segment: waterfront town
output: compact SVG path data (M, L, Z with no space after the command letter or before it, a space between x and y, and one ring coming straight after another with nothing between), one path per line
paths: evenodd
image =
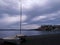
M60 30L60 25L42 25L36 30L41 31L56 31Z

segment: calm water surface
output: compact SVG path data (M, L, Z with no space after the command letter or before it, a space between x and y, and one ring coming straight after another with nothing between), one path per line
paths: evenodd
M21 31L21 33L28 36L37 35L41 35L50 34L54 34L59 33L60 35L60 31L49 32L47 31L37 31L33 30L29 31L28 30L24 31ZM17 34L21 34L20 33L19 29L18 31L10 31L6 30L8 31L0 31L0 38L11 36L13 36Z

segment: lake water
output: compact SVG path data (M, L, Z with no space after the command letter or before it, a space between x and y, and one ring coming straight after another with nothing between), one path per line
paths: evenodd
M54 34L59 33L60 35L60 31L49 32L47 31L39 31L31 30L32 31L27 30L23 31L25 30L21 31L22 34L29 36L38 35L43 35L50 34ZM8 30L6 31L0 31L0 38L12 36L14 36L18 34L20 34L20 31L19 30L15 31L11 31L13 30L9 31Z

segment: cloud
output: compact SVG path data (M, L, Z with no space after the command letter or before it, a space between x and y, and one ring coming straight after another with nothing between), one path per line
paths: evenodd
M20 22L20 15L11 16L7 14L2 14L2 18L0 18L0 23L1 23L5 24L4 23L8 24L12 24L18 22ZM24 22L27 18L27 16L26 15L22 15L21 19L22 17L22 22Z
M17 23L21 24L20 23L20 0L0 0L0 28L19 28L19 25ZM14 24L16 25L13 25Z
M60 20L60 0L22 0L22 11L23 9L22 13L28 17L27 19L28 20L24 22L28 22L27 23L29 24L28 25L33 24L41 25L42 24L59 24L60 22L59 18ZM26 23L25 25L24 23L24 26L27 25ZM27 28L28 28L28 27L27 26Z
M19 15L20 13L20 1L18 0L8 0L10 1L6 0L0 0L0 14L7 13L13 15Z
M22 8L29 9L36 5L41 6L45 6L48 2L48 0L36 0L38 1L34 0L22 0Z
M47 14L34 17L32 20L33 21L43 21L54 20L58 18L60 18L59 14L60 16L60 11L58 11L55 13Z
M32 21L37 21L42 20L46 18L46 16L38 16L34 18L33 17Z
M20 15L12 16L11 16L7 14L2 14L3 16L4 17L0 18L0 23L2 23L5 24L3 23L8 24L15 23L20 21Z
M20 17L19 17L22 21L23 22L27 20L27 16L25 15L20 15Z
M40 25L35 24L32 24L28 25L22 25L22 29L35 29L41 26L38 26Z
M22 6L23 7L23 14L31 15L33 17L33 16L43 15L43 14L50 14L50 13L53 13L57 11L60 10L60 5L59 5L60 3L59 3L60 1L58 0L58 1L54 0L53 1L52 0L38 0L36 1L36 0L33 0L33 1L32 0L28 0L28 1L26 0L25 1L23 0L22 2L23 2L24 6ZM29 3L27 5L25 3ZM39 3L37 4L37 2ZM42 3L40 4L40 2ZM24 6L26 6L24 7ZM32 3L31 2L32 2ZM28 5L29 4L29 5ZM26 8L25 8L26 7ZM28 8L29 7L29 8Z
M33 28L39 24L39 25L45 23L45 24L48 23L48 24L50 23L50 24L53 24L53 23L57 24L59 22L59 19L60 19L60 0L0 0L0 25L3 25L2 27L6 28L7 27L8 28L10 27L10 28L14 28L15 27L15 28L19 28L20 27L19 24L20 24L20 17L22 17L22 25L25 25L23 26L24 28L29 28L31 26L31 29L33 24ZM4 27L4 24L6 27ZM9 26L7 26L8 24ZM24 27L24 26L26 26L26 27ZM58 21L58 22L55 22ZM21 16L21 15L23 15ZM13 25L13 24L15 24ZM21 1L22 1L22 2ZM1 27L1 26L0 26Z
M25 25L29 23L23 22L22 25Z
M18 0L8 0L10 1L6 0L0 0L0 7L13 9L17 10L15 9L20 9L20 1Z

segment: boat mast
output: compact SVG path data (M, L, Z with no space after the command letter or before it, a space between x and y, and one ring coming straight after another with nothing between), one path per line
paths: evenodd
M22 21L22 0L20 0L20 33L21 35L21 31Z

